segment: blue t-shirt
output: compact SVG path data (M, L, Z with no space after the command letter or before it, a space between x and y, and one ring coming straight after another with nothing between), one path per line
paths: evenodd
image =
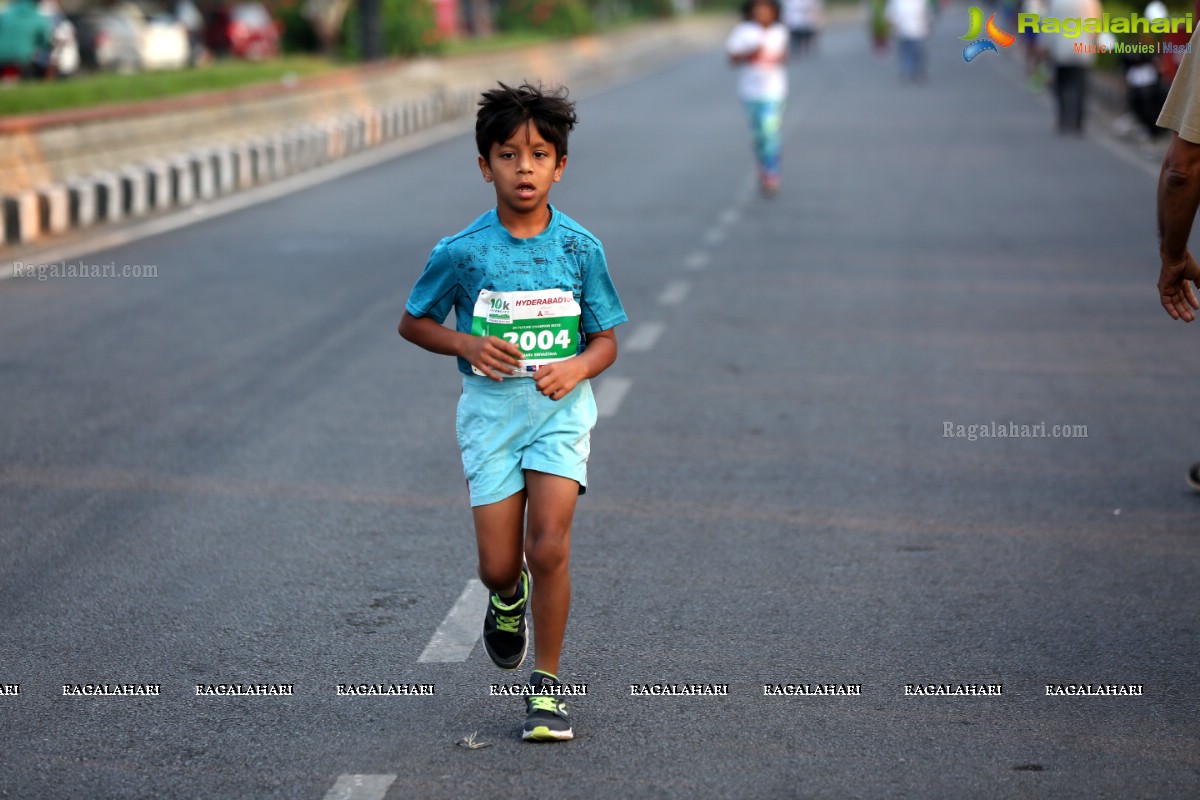
M424 271L415 284L405 308L415 317L430 317L442 324L454 308L458 332L470 333L474 306L480 291L532 291L559 289L572 293L581 310L581 327L584 334L608 330L628 320L611 279L601 243L583 227L550 205L551 219L545 231L525 239L513 237L501 222L495 208L485 213L460 233L442 240L434 247ZM469 362L459 357L458 370L467 375L472 374ZM585 337L581 336L579 350L586 348Z

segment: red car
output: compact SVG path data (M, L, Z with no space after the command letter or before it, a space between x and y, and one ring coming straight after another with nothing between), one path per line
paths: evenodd
M281 26L274 20L262 4L253 2L222 6L208 15L205 31L206 47L217 56L228 55L253 60L257 60L274 57L279 54Z

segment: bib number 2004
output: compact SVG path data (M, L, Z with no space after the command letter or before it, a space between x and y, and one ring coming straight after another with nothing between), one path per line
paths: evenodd
M537 332L526 330L521 332L510 331L503 333L503 338L516 345L524 352L528 352L536 350L547 351L556 347L567 348L572 343L569 331L560 329L557 334L550 330L542 330Z

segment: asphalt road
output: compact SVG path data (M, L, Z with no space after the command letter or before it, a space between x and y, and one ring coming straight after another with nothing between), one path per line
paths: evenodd
M607 410L594 435L590 490L576 516L572 565L575 591L562 677L590 689L573 703L577 740L560 746L521 743L522 701L488 696L488 684L503 680L477 644L464 662L419 661L474 575L474 545L453 430L454 364L402 343L394 327L431 246L492 204L467 136L251 209L83 258L88 263L154 265L156 279L12 279L0 283L0 685L20 685L0 700L0 798L884 797L1179 798L1200 796L1198 645L1200 499L1183 484L1187 464L1200 458L1194 329L1170 321L1156 304L1153 171L1097 141L1056 138L1047 102L1022 87L1014 64L990 52L964 65L956 10L939 27L928 86L899 86L893 64L873 60L858 27L829 32L818 59L793 64L782 195L771 202L753 192L748 144L730 73L717 51L582 99L567 174L551 199L602 238L629 316L617 365L595 384ZM952 438L944 426L1080 425L1072 438ZM434 684L433 697L338 697L338 683ZM291 683L292 696L197 697L197 683ZM631 697L631 683L728 684L728 696ZM64 684L159 684L159 696L64 697ZM764 684L860 684L854 696L764 697ZM905 696L906 684L1002 684L1002 696ZM1141 696L1047 696L1047 684L1140 685Z

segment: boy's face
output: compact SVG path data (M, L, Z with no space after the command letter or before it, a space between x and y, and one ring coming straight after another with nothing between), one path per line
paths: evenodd
M560 179L567 160L565 156L558 158L555 146L546 142L534 123L528 122L516 129L506 142L492 144L488 157L479 156L479 165L485 181L495 184L498 203L517 213L529 213L545 206L551 185Z
M774 7L769 2L756 2L751 9L751 16L752 20L765 27L772 25L776 20L776 15Z

